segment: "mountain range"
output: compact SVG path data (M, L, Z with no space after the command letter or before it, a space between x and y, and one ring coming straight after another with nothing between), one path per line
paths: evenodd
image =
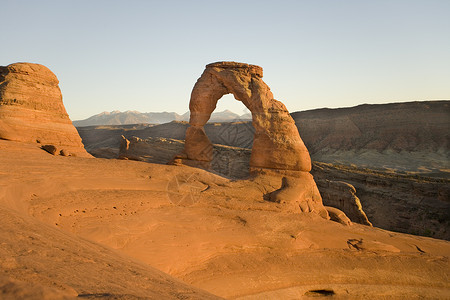
M181 115L174 112L153 112L143 113L136 111L132 111L130 110L123 112L115 110L110 112L103 112L92 116L86 119L73 121L74 126L78 127L104 125L116 125L139 124L147 123L150 124L161 124L173 121L189 121L189 111ZM213 113L209 122L225 122L238 121L251 120L251 115L250 113L239 115L229 110L225 110L221 112L215 112Z

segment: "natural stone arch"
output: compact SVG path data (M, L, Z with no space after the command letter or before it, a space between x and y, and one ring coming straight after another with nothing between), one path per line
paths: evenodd
M183 152L175 157L172 163L177 164L184 164L209 169L213 156L213 147L205 132L204 127L216 107L217 102L223 95L231 93L235 98L243 103L252 113L252 124L255 130L250 163L250 174L254 175L254 180L261 176L261 182L270 182L274 177L281 186L278 190L273 189L274 184L268 184L272 189L266 195L271 201L284 204L290 211L313 212L326 219L330 218L327 210L323 205L322 199L313 177L309 172L311 168L311 162L309 153L300 137L299 133L294 121L286 108L281 102L274 99L269 87L262 81L263 73L262 68L258 66L234 62L217 62L207 65L205 70L194 86L189 104L190 112L190 126L186 131L185 145ZM351 224L345 214L332 207L331 212L335 220L347 225Z
M240 101L252 112L252 124L255 129L253 145L249 171L254 172L260 169L270 169L308 172L312 169L309 153L299 135L296 125L285 106L280 102L274 99L271 91L262 79L264 71L259 66L233 62L218 62L207 65L203 73L196 83L192 92L189 106L190 110L190 126L186 132L185 154L191 165L206 167L213 157L212 145L205 132L203 127L209 119L216 106L218 100L225 94L233 94L236 100Z

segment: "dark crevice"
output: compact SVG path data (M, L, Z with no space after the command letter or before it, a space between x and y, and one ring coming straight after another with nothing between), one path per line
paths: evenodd
M315 290L311 290L305 293L306 296L331 296L335 295L335 292L331 289L319 289Z

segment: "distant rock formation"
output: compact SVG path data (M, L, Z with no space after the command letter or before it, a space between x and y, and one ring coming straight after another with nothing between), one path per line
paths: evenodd
M32 143L40 143L44 145L53 145L60 150L65 149L65 153L69 152L75 155L90 157L84 148L79 135L68 116L63 104L61 92L58 86L59 82L56 76L46 67L38 64L26 63L15 63L4 67L0 66L0 139Z
M163 164L170 163L175 155L183 150L185 145L184 141L166 138L155 138L141 139L137 137L132 137L128 139L122 136L118 158L155 163L161 163ZM216 172L227 177L240 179L247 178L249 174L248 168L251 151L247 149L216 144L213 144L213 159L211 162L211 169Z
M313 160L331 163L349 165L353 164L362 167L382 169L394 169L398 171L426 173L431 175L449 173L450 167L450 101L423 101L372 105L366 104L353 107L333 109L319 109L297 112L291 114L297 125L301 135L312 156Z

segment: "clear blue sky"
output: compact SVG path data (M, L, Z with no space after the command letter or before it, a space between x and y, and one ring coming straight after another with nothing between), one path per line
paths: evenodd
M0 0L2 27L0 54L0 66L16 62L33 62L46 65L58 76L66 108L72 120L83 119L103 111L122 110L186 112L192 87L208 62L227 60L256 64L264 67L264 79L276 97L292 111L316 108L351 106L364 103L381 103L418 100L450 99L450 0L375 0L245 1L188 0L183 1L45 0ZM229 109L242 114L245 106L226 95L219 103L218 110Z

